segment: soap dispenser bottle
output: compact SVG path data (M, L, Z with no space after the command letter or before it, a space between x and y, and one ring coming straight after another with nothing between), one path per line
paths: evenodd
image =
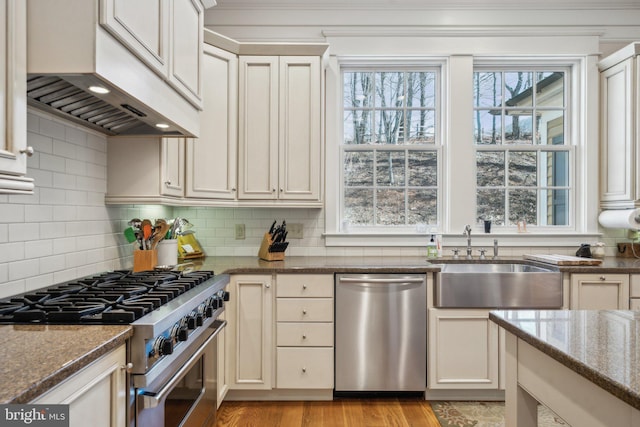
M437 246L435 240L435 235L431 234L430 240L427 245L427 258L437 258L438 254L438 251Z

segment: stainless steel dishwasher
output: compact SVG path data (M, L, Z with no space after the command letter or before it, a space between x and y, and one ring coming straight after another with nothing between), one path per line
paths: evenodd
M335 392L391 392L426 391L426 356L427 320L426 275L386 274L337 274L336 279L335 308Z

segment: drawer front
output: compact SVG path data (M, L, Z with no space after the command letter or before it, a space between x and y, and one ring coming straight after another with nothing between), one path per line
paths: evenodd
M334 332L333 323L283 323L281 322L277 324L277 346L314 347L333 347L334 340L333 333Z
M332 389L334 384L334 373L333 368L334 364L332 348L277 348L277 388L282 389Z
M633 297L640 297L640 275L636 274L633 274L629 277L631 277L630 296Z
M276 291L277 297L291 297L295 298L314 297L333 297L334 285L334 279L333 275L316 275L294 274L281 274L277 276L277 282Z
M305 299L293 298L277 298L277 322L333 322L333 300L326 298Z
M630 305L629 309L632 310L640 310L640 298L633 298L631 299L630 300Z

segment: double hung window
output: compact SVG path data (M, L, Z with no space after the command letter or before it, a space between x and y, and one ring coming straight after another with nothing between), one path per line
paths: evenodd
M343 89L343 137L341 147L342 170L340 218L343 224L348 223L350 227L379 230L387 228L397 229L410 228L415 229L416 224L439 224L438 202L440 197L438 165L440 160L439 111L439 77L437 69L384 69L368 68L364 69L343 69L342 75Z

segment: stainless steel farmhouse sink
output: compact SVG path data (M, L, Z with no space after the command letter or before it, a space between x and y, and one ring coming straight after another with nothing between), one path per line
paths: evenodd
M562 308L562 274L550 268L541 267L522 263L489 263L461 263L439 264L441 271L436 274L435 287L435 306L444 308Z

